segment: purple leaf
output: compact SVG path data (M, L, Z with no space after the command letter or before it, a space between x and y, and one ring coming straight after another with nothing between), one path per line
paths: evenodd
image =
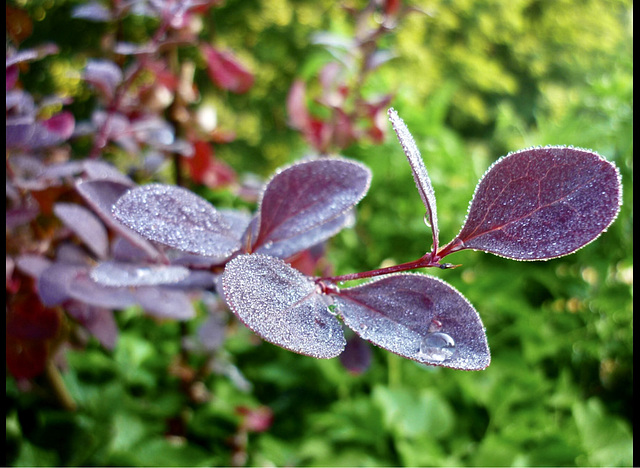
M86 160L81 163L87 177L91 180L111 180L131 187L135 185L133 181L127 176L123 174L115 167L103 161L97 160Z
M122 81L123 77L121 68L110 60L89 60L84 71L84 80L92 84L97 88L108 98L113 98L113 97L118 86Z
M228 255L239 249L240 244L230 225L220 213L207 201L183 188L158 184L151 184L130 190L117 201L113 208L115 217L142 236L153 241L187 252L208 256L221 256Z
M260 254L238 256L227 264L222 280L225 298L231 309L243 323L267 341L294 352L318 358L331 358L340 354L346 344L340 323L328 310L323 295L318 292L316 284L280 259Z
M91 270L90 277L97 283L107 286L128 286L132 287L143 286L150 286L171 283L176 283L188 277L191 272L186 268L181 266L163 265L152 265L148 266L110 261L106 261L101 263Z
M115 219L112 213L112 208L118 199L131 188L131 185L124 184L120 182L111 180L96 180L92 181L87 181L76 184L76 189L88 204L108 226L112 228L137 247L141 248L148 256L151 260L159 257L160 255L156 248L148 241Z
M85 266L71 265L59 263L53 263L51 266L43 270L39 276L37 282L37 290L43 304L48 307L58 305L71 298L69 289L72 282L87 269Z
M149 314L159 318L167 318L179 320L187 320L195 317L195 311L192 303L187 294L181 291L173 290L157 287L142 287L133 290L132 293L142 308Z
M353 213L349 212L333 220L292 238L274 242L269 242L258 247L254 252L285 259L312 246L322 242L340 231L345 226L352 224L353 218Z
M353 334L347 341L344 352L339 357L341 363L352 375L358 375L366 371L370 366L372 354L370 344Z
M136 304L136 299L133 294L134 291L126 287L110 287L101 285L92 280L89 276L88 268L84 268L68 285L68 293L72 298L84 303L98 307L121 310Z
M260 210L259 231L253 245L254 249L301 236L328 223L333 223L355 205L366 193L369 187L371 176L370 170L362 164L344 159L333 158L307 161L296 164L278 172L267 185L261 199ZM302 245L297 248L304 249L322 240L313 235L309 245ZM333 235L336 229L330 229L320 237Z
M108 241L107 232L104 226L94 214L85 208L79 205L70 203L56 203L53 209L56 216L62 220L64 224L76 234L83 242L99 258L106 258L108 251Z
M440 252L445 254L464 249L481 250L516 260L536 260L553 258L572 253L597 238L613 221L619 212L621 201L620 175L617 167L594 152L578 148L550 146L523 150L508 155L495 162L485 174L476 188L465 223L457 237Z
M107 22L113 20L113 15L109 9L97 1L91 1L83 5L78 5L73 8L72 13L72 18L78 18L96 22Z
M40 255L28 254L22 254L16 260L16 265L19 270L35 279L37 279L46 269L52 265L52 262L48 259Z
M415 142L411 134L406 126L395 110L392 108L388 110L388 114L398 138L408 159L418 191L426 209L425 220L432 230L433 238L433 249L437 251L439 231L437 216L435 193L422 158Z
M384 277L356 287L343 289L333 297L335 306L346 325L355 331L360 337L392 352L422 363L466 370L478 370L486 368L490 361L490 355L482 322L472 305L453 287L434 277L416 274L399 274Z
M69 314L89 331L106 349L113 350L117 341L118 333L118 329L111 310L103 308L91 306L77 301L67 303L65 309Z

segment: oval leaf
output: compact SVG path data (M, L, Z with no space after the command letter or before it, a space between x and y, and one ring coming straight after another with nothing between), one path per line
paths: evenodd
M318 358L331 358L340 354L346 344L340 323L328 310L322 295L316 292L316 284L280 259L260 254L238 256L227 264L222 278L224 294L229 306L244 324L267 341L294 352Z
M254 249L264 245L298 237L323 225L334 221L360 201L370 187L371 171L363 164L340 158L311 160L295 164L277 173L267 185L260 203L260 215L258 236L253 245ZM300 247L301 250L322 240L313 236L312 244ZM327 231L326 235L331 236L336 232L332 229Z
M356 287L343 289L332 298L346 325L355 331L360 337L394 353L422 363L466 370L481 370L489 365L490 355L485 333L481 320L474 308L455 288L436 278L418 274L399 274L384 277Z
M128 190L114 205L113 212L116 218L145 238L183 251L206 256L220 256L229 255L240 247L239 240L222 214L204 199L185 189L179 187L159 184L152 184Z
M492 165L478 184L463 228L451 244L448 253L467 248L489 252L512 259L523 260L537 260L553 258L572 253L597 238L615 219L620 209L621 199L620 175L617 167L594 152L570 147L551 147L525 149L505 156Z

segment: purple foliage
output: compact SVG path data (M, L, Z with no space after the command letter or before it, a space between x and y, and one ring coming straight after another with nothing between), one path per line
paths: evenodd
M481 320L474 308L458 291L443 281L430 276L414 274L398 274L384 277L356 287L343 289L334 298L334 303L345 324L362 338L390 351L425 364L438 365L467 370L476 370L488 367L490 360L489 351Z
M592 151L569 147L551 147L526 149L507 155L492 165L477 186L464 226L452 243L456 245L456 250L467 248L485 251L517 260L537 260L553 258L569 254L591 242L607 229L618 214L622 198L619 172L617 167Z
M291 351L319 358L331 358L340 354L344 348L345 342L339 321L329 311L323 297L314 281L306 277L280 259L260 254L239 256L228 263L223 276L223 284L225 297L230 307L242 322L266 340Z
M137 306L156 318L186 320L195 317L194 299L224 301L239 320L269 343L315 358L340 357L345 367L354 374L366 370L372 358L370 343L423 364L470 370L485 369L491 362L483 323L473 306L456 289L436 277L402 272L425 267L452 268L441 259L463 249L481 250L517 260L541 260L567 255L594 240L611 225L620 210L621 190L619 170L594 152L570 147L533 148L509 154L492 165L477 186L462 231L449 243L440 249L435 193L414 138L393 108L387 114L406 155L432 231L433 249L418 260L391 267L333 277L313 277L313 267L296 265L299 258L317 258L324 242L354 221L355 207L370 188L371 172L364 164L341 157L312 158L280 169L261 189L250 190L259 203L256 213L217 208L183 187L156 183L140 186L113 166L99 159L109 144L130 157L132 170L160 168L165 158L194 161L197 147L207 158L191 180L206 180L202 174L215 169L210 141L193 137L187 106L197 99L192 78L183 82L182 70L167 70L162 51L186 42L198 47L212 82L225 91L244 93L252 88L255 76L232 55L200 40L189 28L190 15L215 1L137 2L116 3L110 9L93 0L72 8L75 19L112 23L131 13L156 18L160 25L156 34L140 45L113 40L112 52L128 62L124 70L117 60L88 59L81 78L98 99L88 121L80 122L65 108L71 100L53 95L36 99L19 83L24 64L58 52L51 44L19 51L8 50L6 64L7 229L21 229L56 216L56 234L37 236L13 258L7 255L7 285L16 272L28 278L46 309L60 306L107 348L113 348L118 337L113 311ZM306 83L296 80L287 102L291 125L300 130L322 156L347 147L364 136L356 120L366 123L366 135L376 142L382 141L384 114L390 94L369 102L342 82L342 64L328 63L318 77L323 93L316 103L329 109L330 120L315 118L306 107ZM315 38L330 47L359 47L364 54L367 72L374 69L393 55L370 47L371 39L362 37L348 44L329 34ZM210 353L218 349L224 340L225 318L212 313L199 332L201 345ZM71 141L88 137L93 143L86 161L72 158ZM148 107L147 102L158 88L170 92L176 109L166 112L172 100ZM380 277L354 287L342 287L342 281ZM56 317L56 311L42 311L43 317ZM357 110L348 110L351 101L359 103ZM42 338L56 334L53 326ZM176 117L180 111L188 116L182 121ZM25 325L16 320L13 329Z

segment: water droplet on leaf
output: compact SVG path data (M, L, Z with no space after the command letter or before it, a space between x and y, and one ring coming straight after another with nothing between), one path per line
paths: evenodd
M455 351L455 342L451 336L445 333L439 332L430 333L421 341L419 350L418 357L422 359L440 362L444 361L452 357Z
M423 219L425 225L429 228L431 228L431 224L429 220L429 213L425 213Z

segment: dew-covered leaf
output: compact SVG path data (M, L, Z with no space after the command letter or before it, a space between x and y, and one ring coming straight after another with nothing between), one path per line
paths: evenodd
M92 180L76 184L76 189L87 203L107 225L119 233L130 242L143 250L150 259L154 259L159 257L159 252L150 242L116 220L112 212L112 208L119 198L132 187L119 181L111 180Z
M223 215L204 199L185 189L179 187L159 184L151 184L132 189L123 195L113 207L113 213L117 219L147 239L187 252L208 256L220 256L229 255L240 247L237 237Z
M140 265L111 261L106 261L101 263L91 270L90 277L97 283L107 286L129 286L133 287L142 286L148 286L171 283L176 283L187 278L191 272L186 268L181 266L169 265Z
M108 253L108 239L107 232L104 226L94 214L85 208L79 205L70 203L56 203L54 206L54 212L59 219L81 239L87 247L100 258L105 258Z
M417 188L426 210L425 219L431 227L433 233L434 249L437 249L439 232L437 216L435 193L425 165L414 139L403 120L400 118L395 110L392 107L388 112L390 120L409 162Z
M267 341L294 352L318 358L331 358L340 354L346 344L340 323L328 310L322 295L318 293L314 282L281 260L267 255L254 254L238 256L227 264L222 280L225 298L231 309L245 325Z
M345 323L362 338L394 353L422 363L466 370L478 370L486 368L491 360L485 333L481 320L474 308L455 288L436 278L417 274L399 274L384 277L356 287L343 289L333 297L334 303Z
M362 199L369 187L371 176L370 170L360 163L340 158L331 158L306 161L291 166L277 173L267 185L261 199L258 237L253 242L254 250L261 246L296 238L325 224L334 222ZM309 245L299 246L301 250L323 240L314 238ZM335 231L329 230L326 235L332 235Z
M522 150L508 155L500 159L490 167L476 188L465 223L457 237L443 251L451 252L467 248L489 252L509 258L520 260L534 260L547 259L569 254L596 239L613 221L619 212L621 201L621 188L619 171L616 166L592 151L569 147L545 147Z

